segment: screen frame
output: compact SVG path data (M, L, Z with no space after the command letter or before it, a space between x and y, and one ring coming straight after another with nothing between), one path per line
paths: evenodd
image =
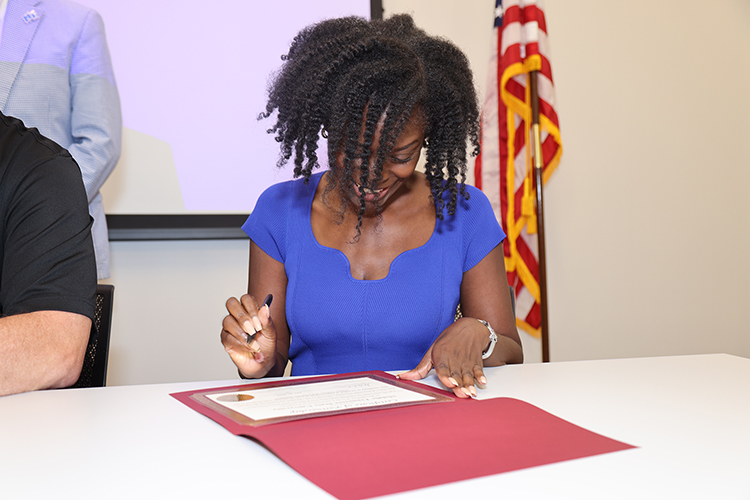
M168 240L225 239L244 239L248 236L241 230L241 226L250 214L194 214L166 215L148 214L138 215L116 214L106 214L109 236L109 241ZM382 0L370 0L370 13L371 19L383 19L383 14Z

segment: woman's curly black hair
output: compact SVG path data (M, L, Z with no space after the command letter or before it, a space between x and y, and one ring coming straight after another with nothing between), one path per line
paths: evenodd
M303 29L294 39L282 67L271 84L266 111L258 118L268 118L276 112L276 124L267 132L275 134L281 148L279 167L294 156L294 177L304 176L307 183L313 169L320 167L317 152L319 135L328 136L328 159L331 169L342 169L338 185L341 201L354 195L353 172L359 166L361 173L358 184L365 187L376 186L381 179L384 161L411 116L424 121L426 156L425 174L430 184L438 218L442 219L445 207L444 192L448 192L447 212L455 214L458 194L468 199L465 189L467 145L471 145L473 155L479 151L479 114L471 71L466 56L450 41L430 36L416 26L409 15L398 15L385 20L369 21L354 17L327 20ZM370 150L378 122L385 116L376 158L370 163ZM358 234L365 211L365 198L361 193L357 230ZM337 186L336 176L331 176L329 190ZM343 165L337 165L336 155L343 152ZM342 201L341 214L343 218L346 202Z

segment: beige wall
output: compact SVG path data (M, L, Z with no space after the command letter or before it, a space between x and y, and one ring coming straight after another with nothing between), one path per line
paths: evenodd
M750 170L742 147L750 128L750 5L744 0L715 0L709 10L698 0L622 1L546 0L546 9L564 149L563 162L546 189L551 353L553 361L600 358L722 352L750 357L750 251ZM116 293L109 375L111 385L233 378L235 373L218 340L225 298L246 288L247 248L246 241L181 241L173 242L116 242L112 244L113 275ZM413 12L418 24L431 33L451 38L468 53L481 92L484 88L493 8L493 0L383 0L386 13ZM527 360L540 360L538 342L525 337Z

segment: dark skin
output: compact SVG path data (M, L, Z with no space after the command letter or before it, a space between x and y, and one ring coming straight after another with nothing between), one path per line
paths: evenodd
M429 240L435 227L436 215L429 184L423 174L415 170L424 140L424 123L416 114L409 122L397 139L394 147L387 157L379 185L366 193L366 211L359 238L355 241L360 186L355 186L355 197L346 201L347 209L341 222L338 190L332 190L324 200L323 194L331 175L341 175L335 167L321 179L312 205L311 222L314 236L321 245L340 250L349 260L352 276L361 280L381 279L387 276L392 262L399 254L423 245ZM460 300L464 316L443 331L415 368L399 375L401 379L416 380L426 377L433 367L442 383L459 397L476 396L475 386L483 387L486 383L483 367L523 362L523 355L512 312L501 245L497 245L479 264L464 273L460 293ZM229 315L225 317L221 337L226 350L246 378L282 375L289 356L290 334L284 313L287 281L284 265L272 258L251 241L248 293L239 299L230 298L226 304ZM500 337L491 356L482 361L482 354L489 346L489 331L477 318L488 321ZM269 293L273 294L273 320L267 307L260 308L257 299ZM376 155L383 119L374 136L371 158ZM245 338L257 331L256 339L248 345ZM375 201L379 199L380 217ZM357 171L353 179L360 179Z

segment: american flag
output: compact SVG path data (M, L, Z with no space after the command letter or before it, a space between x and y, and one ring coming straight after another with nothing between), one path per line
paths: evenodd
M507 236L503 244L508 281L516 293L516 314L518 327L536 337L540 337L540 297L536 214L532 164L531 111L528 73L537 70L543 167L543 180L545 184L559 163L562 151L557 113L554 108L554 89L548 53L547 31L544 13L540 0L496 0L493 46L482 116L481 153L475 163L475 183L489 198Z

